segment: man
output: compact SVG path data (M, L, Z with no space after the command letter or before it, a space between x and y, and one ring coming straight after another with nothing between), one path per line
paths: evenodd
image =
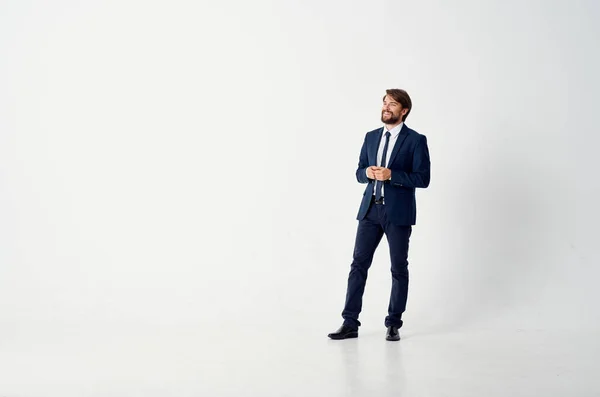
M358 182L367 184L357 217L359 221L351 267L349 275L345 304L342 314L344 322L338 330L327 335L332 339L358 338L358 328L361 324L358 319L362 306L362 299L368 272L376 249L385 233L390 248L392 285L387 317L384 323L387 328L386 339L390 341L400 340L399 329L403 326L402 315L405 310L407 300L409 275L408 270L408 253L409 239L416 220L416 210L415 189L428 187L430 180L430 160L426 137L409 128L404 122L411 111L412 103L406 91L398 89L388 89L383 99L381 120L385 126L367 133L361 151L356 175Z

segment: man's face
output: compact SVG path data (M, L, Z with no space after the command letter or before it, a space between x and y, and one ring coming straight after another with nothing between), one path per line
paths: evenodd
M381 120L383 123L391 125L399 123L402 119L403 115L406 113L406 109L403 109L401 105L392 98L390 96L386 95L383 101L382 111L381 116Z

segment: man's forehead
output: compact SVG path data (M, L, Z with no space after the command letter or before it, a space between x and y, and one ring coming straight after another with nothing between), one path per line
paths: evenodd
M386 101L392 103L398 103L397 101L390 97L386 95L384 99L384 103Z

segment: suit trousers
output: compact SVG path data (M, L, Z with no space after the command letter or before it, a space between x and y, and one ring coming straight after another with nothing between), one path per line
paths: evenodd
M391 263L392 284L387 316L384 322L385 327L392 326L401 327L403 324L402 315L405 310L407 301L409 277L408 266L408 253L409 241L413 226L408 225L404 226L394 225L387 220L385 204L377 204L372 200L365 218L359 221L353 255L353 260L349 274L345 304L342 314L345 325L357 330L361 324L358 318L362 308L362 299L366 283L368 271L372 263L374 253L385 233L389 247Z

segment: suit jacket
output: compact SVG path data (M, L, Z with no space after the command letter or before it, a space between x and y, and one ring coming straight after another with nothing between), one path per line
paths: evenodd
M391 169L391 180L385 181L383 187L383 192L388 220L397 225L416 225L416 206L415 189L428 187L430 180L430 160L426 137L403 125L392 150L388 154L387 168ZM377 166L377 153L383 134L383 127L367 133L361 151L356 175L358 182L367 184L356 219L361 220L366 216L374 190L376 181L367 177L366 170L369 166Z

